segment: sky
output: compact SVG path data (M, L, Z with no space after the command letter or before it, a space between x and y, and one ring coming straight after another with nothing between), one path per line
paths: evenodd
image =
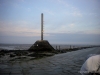
M41 39L41 13L45 14L44 15L44 40L48 40L51 44L87 44L96 45L100 44L100 0L0 0L0 43L9 44L34 44L34 42Z

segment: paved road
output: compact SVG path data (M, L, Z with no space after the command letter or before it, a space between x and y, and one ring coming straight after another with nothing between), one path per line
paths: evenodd
M82 75L79 72L80 69L82 65L90 53L91 54L100 54L100 47L96 48L91 48L75 51L69 52L61 54L58 54L50 57L46 57L41 59L26 61L16 62L18 61L7 63L3 63L5 64L0 65L0 75Z

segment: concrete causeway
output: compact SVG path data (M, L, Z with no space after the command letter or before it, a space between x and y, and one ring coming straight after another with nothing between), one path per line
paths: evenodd
M75 51L59 54L57 54L53 56L43 58L34 60L17 61L13 61L0 63L0 75L82 75L79 72L80 69L82 65L87 58L89 54L100 54L100 47L97 47L93 48L89 48Z

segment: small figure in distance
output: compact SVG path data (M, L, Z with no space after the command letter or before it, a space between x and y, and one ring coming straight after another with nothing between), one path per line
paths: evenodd
M85 62L82 66L80 72L82 75L100 75L100 55L92 55L94 56L90 56Z

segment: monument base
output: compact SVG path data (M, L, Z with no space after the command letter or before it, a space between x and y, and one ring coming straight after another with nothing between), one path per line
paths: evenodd
M54 51L55 49L51 46L47 40L39 40L35 42L29 49L31 51L45 51L49 52L50 51Z

